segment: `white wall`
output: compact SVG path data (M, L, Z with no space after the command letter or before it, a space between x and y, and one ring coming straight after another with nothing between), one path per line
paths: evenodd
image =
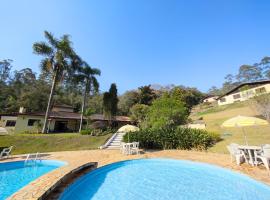
M221 101L222 98L218 100L218 105L224 105L231 104L235 102L241 101L245 101L257 95L265 94L263 93L256 93L256 89L263 88L265 88L266 92L264 93L270 93L270 83L268 84L260 85L260 86L249 89L244 91L239 91L241 92L231 94L223 97L224 98L227 100L224 102ZM240 98L236 99L234 99L233 95L237 95L238 93L240 96Z

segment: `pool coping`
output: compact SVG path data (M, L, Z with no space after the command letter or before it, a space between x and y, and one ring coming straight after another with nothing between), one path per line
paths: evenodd
M60 167L44 175L33 181L9 197L8 199L17 200L27 199L32 200L44 200L46 196L51 191L55 189L60 184L71 174L75 173L81 169L90 165L95 164L98 168L111 163L122 161L144 158L169 158L181 160L187 160L211 164L228 169L237 173L243 174L249 176L249 177L265 184L270 185L270 178L269 173L262 169L260 169L259 173L260 177L255 176L258 174L254 169L247 166L239 166L230 163L229 155L223 154L216 154L203 152L181 151L177 150L171 151L147 152L143 154L139 155L126 156L121 154L118 150L89 150L87 151L54 152L43 160L57 160L69 163L68 164ZM212 156L214 159L209 160ZM205 157L209 157L207 161ZM256 173L252 172L253 169ZM73 154L76 157L72 157ZM17 161L18 159L12 161Z
M71 175L83 169L88 167L92 167L96 168L97 166L97 162L90 162L80 165L70 165L68 162L67 164L53 170L39 177L28 184L7 198L8 200L27 199L31 200L35 199L42 200L46 199L46 196L57 187ZM20 161L24 161L22 160L17 160L14 162ZM46 160L52 160L50 159L43 159ZM60 162L64 162L66 161L62 161Z

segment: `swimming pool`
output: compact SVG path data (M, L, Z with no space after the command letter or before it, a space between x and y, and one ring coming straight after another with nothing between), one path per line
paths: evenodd
M44 174L66 164L66 163L58 161L50 160L44 160L40 161L36 161L35 163L29 163L25 164L24 161L10 162L4 163L0 163L0 200L6 199L8 197L29 183Z
M125 161L112 164L99 168L87 174L80 178L67 188L60 197L61 200L84 200L88 199L97 200L149 200L173 200L252 200L256 199L265 200L270 200L270 187L262 183L256 181L244 175L212 165L188 161L165 159L141 159L137 160Z

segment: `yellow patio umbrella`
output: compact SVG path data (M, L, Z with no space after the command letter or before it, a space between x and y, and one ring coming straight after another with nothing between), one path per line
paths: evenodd
M253 126L268 125L269 123L265 120L258 118L254 117L250 117L244 116L239 115L239 116L234 117L225 121L221 126L224 127L241 127L243 132L246 144L248 145L246 135L243 127L249 126Z
M139 128L135 126L131 125L125 125L118 129L118 132L126 132L124 133L139 131Z
M139 131L139 128L135 126L131 125L126 125L122 126L121 128L119 128L117 132L121 132L128 133L128 143L129 141L129 133L132 132Z

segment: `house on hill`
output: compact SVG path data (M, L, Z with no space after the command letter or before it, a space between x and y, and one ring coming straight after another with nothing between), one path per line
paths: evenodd
M218 96L210 95L208 96L203 99L203 103L209 103L216 102L218 98Z
M270 80L264 80L262 81L250 82L241 84L225 94L221 96L217 99L218 101L218 105L224 105L231 104L235 102L245 101L255 96L261 95L263 94L270 93Z
M37 132L40 127L44 122L45 116L45 112L28 112L23 108L21 107L18 113L14 113L4 114L0 114L0 127L5 128L9 132L11 131L16 133L27 132ZM81 114L75 112L72 106L62 104L60 105L54 105L49 115L49 119L48 128L49 132L78 132L79 128Z

